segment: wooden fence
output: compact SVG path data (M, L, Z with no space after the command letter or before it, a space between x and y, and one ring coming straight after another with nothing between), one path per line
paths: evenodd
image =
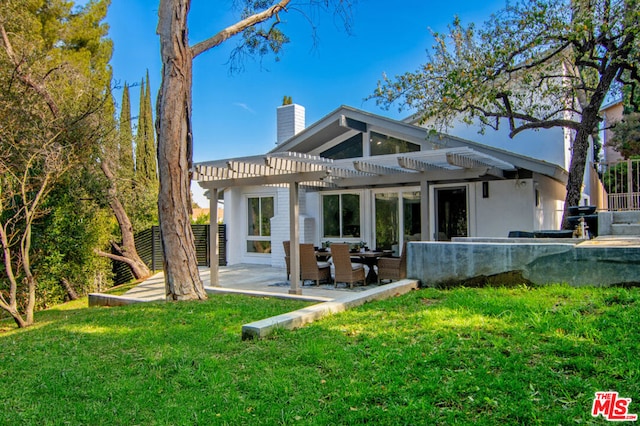
M152 271L158 271L163 269L163 256L160 235L160 231L158 226L154 226L135 235L135 243L139 256ZM204 225L192 225L196 249L196 255L199 266L210 266L209 258L210 250L210 225L206 224ZM130 281L133 277L129 268L125 263L117 261L113 261L114 284L117 285ZM218 260L220 266L226 266L226 225L218 224L219 248L219 255Z

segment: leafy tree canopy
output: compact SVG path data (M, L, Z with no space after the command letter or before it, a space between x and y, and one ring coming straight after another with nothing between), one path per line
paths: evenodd
M388 107L397 103L416 110L420 120L435 130L447 130L457 117L468 123L477 124L483 130L508 125L511 137L525 130L559 127L573 130L573 149L565 207L578 204L589 144L589 137L596 132L600 119L599 110L606 96L626 86L634 100L640 78L638 74L640 15L637 0L535 0L509 4L480 28L473 25L464 26L459 19L455 20L447 33L433 33L435 42L428 54L427 61L418 70L380 82L373 96L379 103Z
M635 113L625 114L622 119L622 120L615 124L613 128L614 136L611 141L611 146L626 158L640 155L640 113Z

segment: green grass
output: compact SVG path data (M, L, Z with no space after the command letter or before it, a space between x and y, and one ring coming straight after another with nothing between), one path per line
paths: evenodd
M617 390L621 397L632 398L630 413L640 413L640 342L636 330L640 320L640 289L596 288L573 289L562 285L543 288L422 290L381 302L371 303L292 332L280 330L273 337L259 341L240 341L241 324L305 306L298 302L219 295L206 302L134 305L120 308L84 308L78 303L39 313L37 326L24 330L15 330L10 323L0 322L0 424L143 425L375 424L380 425L413 424L607 424L602 418L592 419L590 411L595 391Z

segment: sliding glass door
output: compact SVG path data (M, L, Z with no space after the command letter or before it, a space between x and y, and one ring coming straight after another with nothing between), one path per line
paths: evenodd
M378 192L374 194L375 224L375 247L379 249L388 250L393 250L395 254L399 254L403 241L420 240L420 191L394 191L392 192Z

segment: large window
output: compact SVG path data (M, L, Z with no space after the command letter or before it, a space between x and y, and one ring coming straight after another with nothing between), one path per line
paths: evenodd
M393 137L371 131L370 134L370 155L373 156L391 154L396 154L410 152L420 151L420 146L417 144Z
M249 197L247 202L248 208L247 221L247 253L271 253L271 233L270 220L274 215L274 198L270 196L268 197Z
M320 156L326 158L335 159L358 158L363 156L363 146L362 144L363 140L362 133L359 133L331 148L321 153Z
M361 234L360 231L360 196L357 194L334 194L323 196L323 238L359 238Z

